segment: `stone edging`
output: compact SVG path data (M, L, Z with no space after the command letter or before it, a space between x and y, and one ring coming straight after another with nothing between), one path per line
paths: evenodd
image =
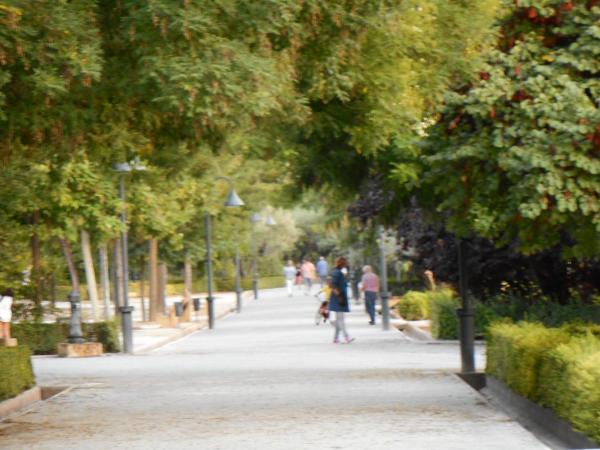
M39 386L35 386L27 390L12 398L0 402L0 421L6 418L10 415L27 407L41 400L42 400L42 390Z
M486 387L480 391L488 400L495 401L513 417L524 426L534 431L541 431L543 435L551 436L555 440L569 448L576 449L595 449L600 448L600 444L595 443L581 433L575 431L569 423L559 417L552 411L539 405L532 401L521 396L510 389L501 381L491 376L486 376Z

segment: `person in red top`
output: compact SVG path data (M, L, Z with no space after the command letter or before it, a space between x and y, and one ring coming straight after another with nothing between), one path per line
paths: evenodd
M369 325L375 325L375 305L379 290L379 278L372 270L371 266L367 265L362 268L363 273L361 283L361 290L364 291L365 297L365 301L370 318Z

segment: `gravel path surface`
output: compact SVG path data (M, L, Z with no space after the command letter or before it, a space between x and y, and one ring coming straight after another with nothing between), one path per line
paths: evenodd
M73 389L22 414L0 424L0 449L20 450L195 449L500 449L542 449L547 448L521 426L490 406L482 397L452 374L459 369L459 351L456 343L422 344L411 342L398 331L383 332L379 327L368 326L363 306L355 306L347 321L349 330L357 340L349 345L331 344L333 329L329 324L314 326L313 318L318 303L313 297L286 298L282 290L261 291L261 298L248 304L242 313L220 320L213 331L204 330L143 356L108 356L90 359L35 358L34 364L39 385L75 385ZM483 367L483 357L479 348L478 366Z

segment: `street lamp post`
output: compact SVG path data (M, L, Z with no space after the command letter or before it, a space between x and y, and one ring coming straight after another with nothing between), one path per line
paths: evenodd
M382 326L385 331L390 330L389 296L387 278L387 268L385 246L385 228L381 225L380 232L380 243L381 273L380 280L381 290L380 294L381 298L382 312Z
M258 213L254 213L251 217L252 229L251 235L252 243L253 263L252 267L253 273L253 279L252 284L254 295L254 299L257 300L258 298L258 283L257 260L257 251L255 231L256 224L261 221L261 217Z
M240 264L239 245L236 249L235 262L235 280L236 302L236 309L237 313L240 313L242 309L242 294L241 281L240 268Z
M467 248L465 240L458 238L457 243L459 271L459 289L462 300L462 308L457 310L460 324L460 340L462 373L470 373L475 372L474 339L474 313L471 301L468 295L468 283L466 262L467 254Z
M205 228L206 256L207 284L207 295L208 315L209 329L214 329L214 307L213 303L214 299L213 295L212 278L212 263L211 240L211 217L209 213L206 213L204 218ZM217 177L216 180L222 179L228 182L230 186L230 192L224 206L229 207L237 207L245 205L233 188L233 184L229 178L223 177Z
M121 314L123 341L123 352L128 353L133 353L133 335L132 314L134 307L129 305L128 286L129 281L128 266L128 260L127 229L125 203L126 198L125 185L125 175L133 171L145 171L145 167L137 162L131 163L119 163L114 166L115 171L120 174L120 180L119 189L122 206L120 217L122 228L120 239L122 251L122 263L123 303L119 308Z
M257 257L257 248L256 243L255 228L256 224L260 222L262 218L258 213L254 213L251 217L252 229L251 237L252 241L253 263L253 281L252 283L254 295L254 299L257 300L258 298L258 280ZM272 226L276 225L276 222L271 215L268 215L265 224L268 226Z

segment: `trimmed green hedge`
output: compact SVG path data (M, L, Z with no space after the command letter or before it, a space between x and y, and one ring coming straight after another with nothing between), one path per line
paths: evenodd
M12 325L12 333L13 337L17 338L20 344L28 346L34 354L56 354L58 344L67 340L69 333L69 325L65 323L20 322ZM88 340L92 340L103 343L104 352L119 352L121 349L119 338L119 328L117 320L103 322L89 323L82 324L82 329L84 337Z
M540 324L522 322L518 324L497 323L490 326L487 350L487 365L486 372L505 382L510 388L527 398L555 411L557 415L568 421L579 431L585 434L595 441L600 442L600 333L596 326L587 328L581 325L571 325L560 328L547 328Z
M435 291L427 291L423 292L415 291L409 291L402 297L396 307L399 314L407 320L414 320L431 319L431 331L434 338L439 339L458 339L458 322L456 310L459 306L459 300L451 289L440 289Z
M421 320L429 318L429 298L427 292L410 291L401 297L399 302L396 306L397 311L405 320Z
M0 347L0 401L11 398L34 386L35 382L31 361L31 353L28 347L21 345L16 347Z

